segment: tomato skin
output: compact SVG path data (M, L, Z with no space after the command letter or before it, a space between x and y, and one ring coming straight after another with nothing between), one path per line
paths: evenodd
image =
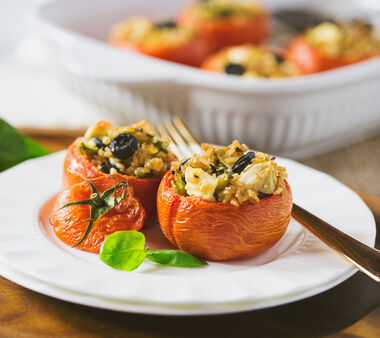
M287 59L294 63L306 74L310 74L327 70L343 66L349 64L342 58L332 58L324 54L323 52L309 44L304 37L300 36L294 39L291 43L288 49L285 54L286 59Z
M157 197L158 217L162 231L171 243L180 249L196 256L209 260L227 260L252 257L272 247L284 234L290 221L292 205L292 195L288 183L286 183L286 193L282 195L274 195L254 204L244 204L238 207L229 204L212 202L193 196L186 197L177 194L171 187L171 182L174 178L171 173L167 173L161 182Z
M266 40L270 32L270 16L267 12L263 12L263 14L253 19L237 20L236 18L216 19L201 20L194 16L190 6L181 13L180 14L177 21L179 25L191 27L207 40L211 51L213 52L227 46L248 43L259 44Z
M332 58L325 54L320 50L309 44L303 36L299 36L294 38L285 54L285 58L297 65L305 74L310 74L324 71L356 63L375 57L379 56L379 53L375 53L370 55L358 57L351 59L341 57L339 58Z
M77 246L78 249L95 253L99 253L102 244L106 236L116 231L131 230L140 230L143 225L145 217L145 211L138 199L134 197L133 188L127 185L127 191L125 199L119 203L114 208L110 210L98 220L94 222L91 230L84 242ZM90 218L90 206L86 205L76 205L64 208L54 213L51 219L54 226L54 230L58 238L68 245L72 246L78 243L82 238L89 222L77 222L69 220L84 220ZM54 211L65 204L90 198L91 192L91 188L87 182L82 181L61 192L57 198L53 210ZM92 180L101 195L105 190L115 187L115 184L125 180L122 175L114 174L115 175L100 176ZM122 196L122 190L118 189L118 197Z
M155 48L148 48L142 44L138 44L127 41L122 41L118 39L110 39L109 43L114 46L127 49L133 50L140 53L169 61L187 65L195 67L199 67L202 62L210 53L209 48L205 40L201 37L197 37L181 46L170 48L159 47Z
M82 138L78 138L68 149L64 162L63 177L63 185L65 189L77 183L83 182L83 179L79 175L83 176L90 179L96 178L102 176L109 176L100 170L80 151L78 147L82 140ZM120 175L126 180L133 189L135 196L139 199L145 210L146 214L145 226L155 223L157 213L156 208L156 197L161 178L150 178L140 179L135 177L124 175Z
M205 59L201 66L202 69L207 71L216 72L221 73L219 72L224 72L224 69L221 68L221 64L220 60L221 56L220 57L219 53L214 53L216 54L212 54Z

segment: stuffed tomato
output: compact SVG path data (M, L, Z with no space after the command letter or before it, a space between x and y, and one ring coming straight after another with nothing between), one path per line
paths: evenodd
M177 26L175 22L160 22L156 23L145 17L133 17L125 22L115 25L111 31L109 41L113 46L129 49L154 57L192 66L198 67L209 53L209 49L205 40L191 28Z
M370 24L362 20L355 20L351 21L329 21L323 22L309 29L302 35L295 38L291 43L286 53L286 57L297 65L304 73L314 73L331 69L347 65L380 55L380 41L376 36L374 30Z
M286 173L285 168L279 166L266 154L251 151L236 141L228 147L221 147L206 145L202 145L202 153L194 156L178 165L173 166L172 170L165 175L160 185L157 197L158 217L162 231L171 243L180 249L196 256L211 260L226 260L251 257L265 251L274 245L284 234L290 221L292 205L292 196L290 188L286 180Z
M122 175L114 174L115 175L100 176L90 181L83 181L68 188L60 193L57 197L51 218L51 222L58 238L66 244L88 252L99 253L102 244L106 237L116 231L133 230L139 230L143 225L145 217L145 211L138 199L134 196L133 189L128 183Z
M238 46L228 47L208 57L203 63L201 67L204 70L249 78L280 78L291 77L300 75L300 71L297 66L285 59L282 55L282 51L273 51L266 47L262 46L255 46L251 44L247 44Z
M176 157L169 149L167 141L157 136L152 126L145 121L138 122L130 126L120 127L113 127L109 121L101 121L88 128L84 136L77 139L69 148L64 162L63 179L64 188L83 181L82 176L90 179L110 174L121 174L133 189L135 195L140 201L146 212L146 224L151 223L156 217L156 200L157 190L162 177L168 170Z
M270 20L268 12L262 7L256 3L251 1L212 0L207 0L192 4L187 7L180 13L177 21L179 25L192 28L206 39L212 51L215 51L227 46L246 43L260 44L268 37L270 29Z

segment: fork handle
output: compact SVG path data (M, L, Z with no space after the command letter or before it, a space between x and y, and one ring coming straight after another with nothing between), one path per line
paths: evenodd
M370 247L360 242L337 229L306 210L293 203L292 216L306 228L326 244L337 252L354 265L361 271L378 283L380 282L380 251Z

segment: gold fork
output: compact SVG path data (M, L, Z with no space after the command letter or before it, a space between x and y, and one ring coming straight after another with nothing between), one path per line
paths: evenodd
M356 266L359 270L378 283L380 282L380 251L370 247L360 242L348 235L342 232L316 216L294 203L292 211L292 216L307 229L335 251L340 254L351 263ZM157 129L160 135L166 137L170 140L173 152L180 158L186 158L200 151L200 144L190 131L177 115L169 121L157 125Z

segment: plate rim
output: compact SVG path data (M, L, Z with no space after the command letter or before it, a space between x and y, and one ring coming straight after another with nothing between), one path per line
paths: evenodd
M330 283L328 283L319 289L315 289L311 292L301 293L288 298L284 298L279 302L272 298L274 304L267 300L264 305L259 302L249 303L243 306L238 306L241 304L215 304L196 306L192 306L193 309L188 309L178 306L168 304L163 306L159 304L136 303L136 302L131 303L124 301L120 302L100 297L95 297L91 295L82 294L58 287L34 277L31 277L13 269L0 260L0 275L10 281L35 292L60 300L99 309L140 314L177 317L182 316L213 315L219 315L254 311L288 304L312 297L324 292L340 284L348 279L359 271L355 268Z
M306 288L294 293L296 296L292 297L289 301L283 301L286 303L309 297L324 291L338 284L348 278L355 273L356 269L355 267L348 265L344 272L340 276L320 285L316 285ZM347 187L327 174L320 172L319 171L294 161L285 159L287 161L294 162L298 166L304 167L330 178L330 179L334 180L346 189L357 196L357 194ZM254 301L256 303L263 303L272 301L276 299L282 299L288 297L285 295L279 295L275 297L268 297ZM213 305L223 304L224 305L228 304L233 305L233 304L242 303L241 301L224 301L220 302L214 302ZM64 151L62 152L56 153L43 158L43 159L56 157L56 161L63 156ZM192 299L191 306L198 305L210 305L212 302L195 302ZM189 301L182 302L166 303L166 305L184 305L189 304ZM136 300L130 299L131 302L144 304L149 303L145 300ZM17 271L17 267L14 267L5 261L0 256L0 260L5 264L13 268ZM271 304L266 307L282 304L281 301L274 301L275 304ZM362 205L366 207L370 214L370 211L363 201L358 197L362 203ZM99 296L89 292L89 296L95 297ZM32 277L42 281L38 276L34 276L29 273ZM158 301L151 303L159 304L163 302ZM375 242L375 236L374 236L372 246ZM256 309L264 307L253 307ZM372 214L373 225L374 223L374 219ZM337 284L334 284L333 281L337 281ZM126 299L120 298L121 300L126 301ZM44 281L44 282L52 284L48 281ZM42 159L32 160L33 161L41 160ZM252 300L248 300L248 302L253 302ZM66 287L58 286L65 289ZM101 296L102 298L106 298L105 296ZM326 287L323 286L327 283ZM86 294L84 291L82 294ZM32 161L28 161L26 163L30 162Z

